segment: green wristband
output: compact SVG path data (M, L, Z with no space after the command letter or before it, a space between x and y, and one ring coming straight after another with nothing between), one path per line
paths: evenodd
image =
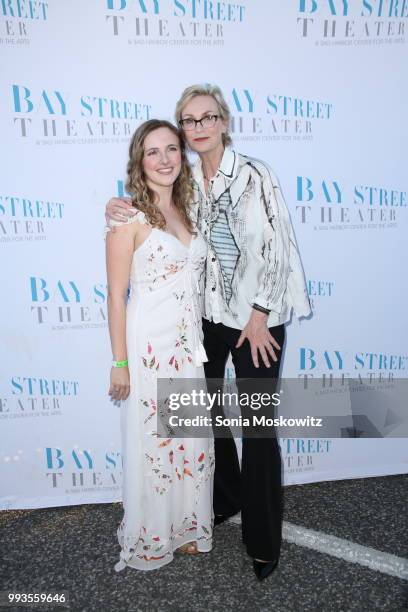
M112 363L112 367L122 368L128 366L128 360L117 361L113 360Z

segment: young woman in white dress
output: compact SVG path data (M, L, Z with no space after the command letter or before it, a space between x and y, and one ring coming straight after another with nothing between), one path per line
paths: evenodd
M161 438L158 433L158 418L157 379L194 378L204 379L203 363L207 358L202 344L201 314L197 291L206 259L206 243L191 221L189 211L192 195L190 168L185 155L184 145L176 128L166 121L150 120L138 127L130 143L126 190L131 194L135 215L126 222L113 222L106 229L106 256L108 291L108 316L113 357L109 394L113 400L121 400L121 428L124 465L123 478L123 499L124 515L117 532L121 548L120 559L114 568L119 571L127 566L143 570L156 569L170 562L176 550L189 554L210 551L212 547L214 446L210 428L208 437L194 438Z

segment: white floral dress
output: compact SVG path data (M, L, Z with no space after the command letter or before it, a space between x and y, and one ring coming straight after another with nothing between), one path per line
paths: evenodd
M207 438L164 438L157 435L157 378L204 378L203 362L207 359L202 345L201 310L198 292L206 258L206 244L200 233L192 237L189 247L184 246L175 236L153 227L148 237L134 253L130 273L130 291L126 312L126 335L131 387L129 398L121 404L121 428L123 463L123 501L124 515L116 533L121 547L120 560L114 567L118 572L127 566L143 570L156 569L172 561L174 550L187 542L196 541L199 552L208 552L212 549L214 446L211 429ZM137 221L147 223L144 213L139 212L126 223ZM111 220L111 226L122 224Z

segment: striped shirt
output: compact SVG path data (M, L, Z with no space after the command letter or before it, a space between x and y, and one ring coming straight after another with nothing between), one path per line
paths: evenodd
M226 214L226 210L231 203L231 197L229 191L225 191L218 200L219 208L219 213L217 218L211 227L210 236L211 244L217 256L224 282L224 290L227 303L231 300L232 292L231 283L239 255L239 251L231 231Z

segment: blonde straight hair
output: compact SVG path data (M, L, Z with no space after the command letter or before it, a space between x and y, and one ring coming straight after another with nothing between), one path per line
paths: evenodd
M209 84L197 84L188 87L184 90L176 105L175 118L178 126L182 113L183 109L187 103L195 97L204 95L213 97L213 98L217 104L219 113L222 120L226 122L227 126L227 131L222 136L224 146L232 145L232 139L229 132L231 113L220 88L218 86Z

